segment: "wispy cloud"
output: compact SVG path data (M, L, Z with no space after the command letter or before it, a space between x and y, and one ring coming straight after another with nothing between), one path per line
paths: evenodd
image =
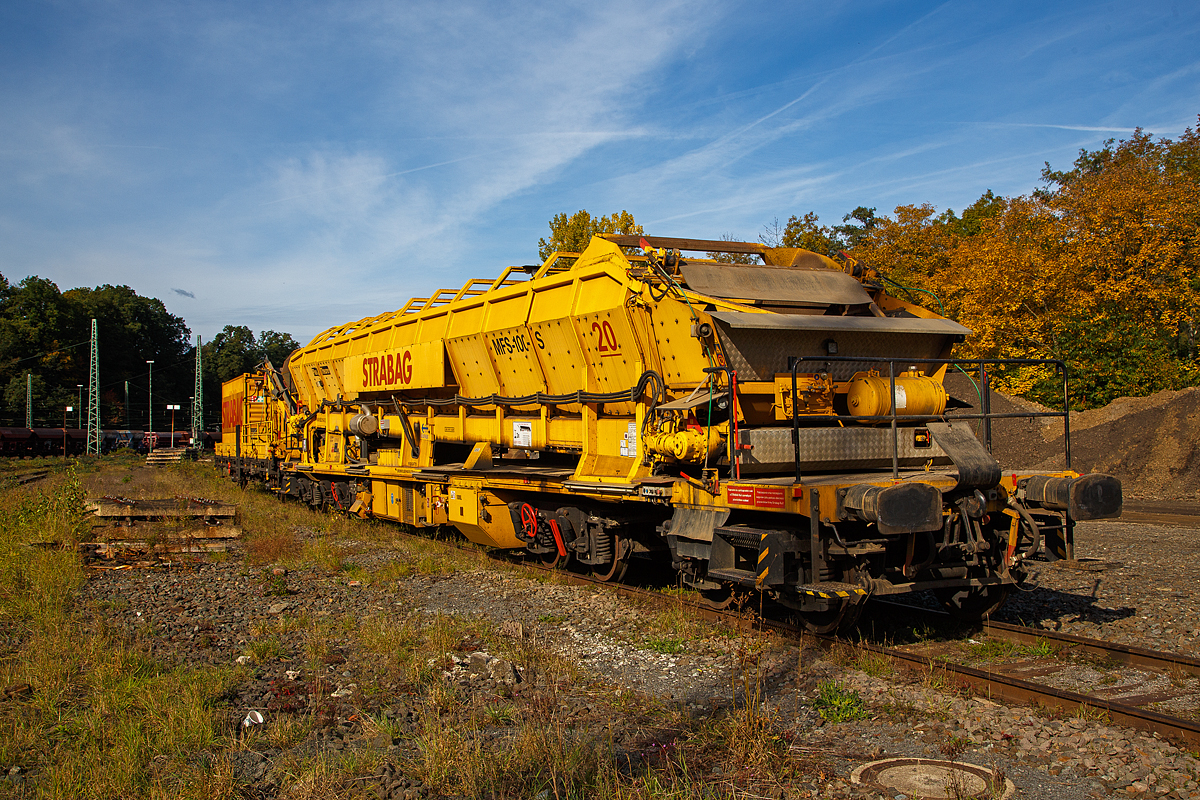
M1171 10L1117 7L1100 15L1080 0L1017 12L1003 5L937 3L923 7L802 3L763 7L720 0L565 0L559 3L344 0L289 7L251 0L241 4L75 4L39 12L36 35L19 20L0 33L0 237L5 241L5 275L42 274L63 286L123 283L165 299L206 337L228 323L290 331L301 339L321 329L396 307L408 297L491 273L502 263L528 263L547 219L558 211L628 209L663 232L708 236L741 230L745 236L773 217L813 210L833 220L852 207L920 202L959 206L987 188L1019 194L1035 183L1043 161L1059 162L1137 126L1164 136L1193 123L1200 103L1199 63L1189 43L1200 26L1200 11L1180 3Z

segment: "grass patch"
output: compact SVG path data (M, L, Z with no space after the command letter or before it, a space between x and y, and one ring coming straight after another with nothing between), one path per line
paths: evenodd
M279 797L344 797L387 758L411 778L422 778L431 796L588 798L706 798L772 794L806 767L792 759L781 719L763 700L766 638L714 630L678 608L648 610L633 643L667 655L710 646L714 636L741 637L731 709L697 717L657 699L586 680L575 664L511 621L502 625L484 618L419 612L391 602L315 610L312 615L275 615L240 630L250 640L225 655L247 654L257 666L178 669L150 658L148 623L129 639L107 629L105 617L129 610L120 599L76 613L77 597L85 577L73 550L26 548L27 541L72 541L88 536L87 520L76 512L81 494L62 468L39 483L0 496L0 644L0 686L31 685L18 702L0 700L0 764L19 764L31 777L23 787L0 786L0 795L67 797L244 797L256 794L234 755L284 748L272 761ZM323 515L260 490L240 491L203 464L148 471L135 460L77 469L75 481L93 493L142 498L200 497L239 504L248 562L239 578L270 598L289 591L268 566L303 567L306 582L316 566L321 582L357 580L379 588L415 576L479 569L483 558L480 548L405 539L390 525ZM241 730L241 694L249 681L272 681L284 657L303 675L294 686L309 686L321 701L298 713L264 712L266 723ZM445 679L451 657L482 650L519 668L520 682L491 684L486 676L466 687ZM333 714L357 744L338 752L295 747L329 726ZM352 702L327 699L342 671L351 671L360 688ZM379 567L363 567L367 552L389 556ZM562 614L545 614L538 622L552 626L569 621ZM725 777L707 777L719 765ZM388 738L401 749L385 751ZM737 773L738 790L727 776Z
M966 643L968 658L974 663L989 662L1020 658L1055 658L1058 654L1058 648L1048 640L1038 639L1032 644L1025 644L989 637L977 642Z
M132 643L86 622L76 611L77 596L85 575L72 543L87 535L90 521L83 511L84 494L78 471L69 468L44 480L37 490L4 493L0 503L0 632L11 645L0 664L0 686L28 685L23 699L0 703L0 764L19 765L37 778L31 791L42 796L67 798L163 796L192 797L222 796L219 787L212 785L193 755L220 744L217 703L234 675L232 668L173 669L148 657ZM64 543L60 549L29 548L28 543L50 539Z
M645 642L646 649L659 654L671 655L680 653L684 648L684 643L682 639L673 637L650 637Z
M894 662L886 655L865 650L860 650L853 662L854 666L873 677L888 677L894 673Z
M813 705L824 720L835 723L867 718L867 711L864 701L856 691L847 688L837 681L825 681L818 685L817 696L814 700Z

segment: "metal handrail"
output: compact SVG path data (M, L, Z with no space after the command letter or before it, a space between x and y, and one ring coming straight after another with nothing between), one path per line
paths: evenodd
M985 446L990 454L992 450L992 432L991 423L993 419L1060 417L1064 420L1064 439L1066 468L1071 469L1069 406L1070 399L1066 363L1058 359L931 359L837 356L823 356L789 357L788 362L791 375L793 439L797 483L801 481L799 432L798 391L797 376L800 364L807 362L888 364L891 414L887 415L867 416L843 415L822 415L821 420L852 421L890 421L892 434L892 471L894 480L899 478L898 457L898 419L895 397L896 364L970 365L978 368L982 411L976 414L953 415L952 419L982 419L984 426ZM990 409L990 381L988 366L1038 366L1053 365L1062 376L1063 396L1063 411L1013 413L993 414ZM941 415L904 415L905 421L918 421L947 420L945 413Z

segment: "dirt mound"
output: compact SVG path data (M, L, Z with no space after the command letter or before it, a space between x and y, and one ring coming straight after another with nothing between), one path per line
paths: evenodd
M1200 388L1193 387L1177 391L1164 391L1145 397L1119 399L1102 408L1070 414L1072 468L1080 472L1106 472L1121 479L1126 497L1165 500L1200 500ZM1049 469L1060 469L1065 465L1062 418L994 420L992 427L992 452L1005 467ZM1016 413L1051 410L1027 400L993 393L991 406L994 413ZM978 407L978 398L970 384L959 375L958 380L948 377L947 386L951 394ZM981 425L975 424L982 441Z

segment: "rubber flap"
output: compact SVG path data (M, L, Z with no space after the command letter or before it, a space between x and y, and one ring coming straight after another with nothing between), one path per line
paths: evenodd
M954 424L942 422L931 422L926 425L938 445L948 454L958 471L958 486L964 488L991 488L999 483L1001 476L1001 466L982 445L965 423Z

